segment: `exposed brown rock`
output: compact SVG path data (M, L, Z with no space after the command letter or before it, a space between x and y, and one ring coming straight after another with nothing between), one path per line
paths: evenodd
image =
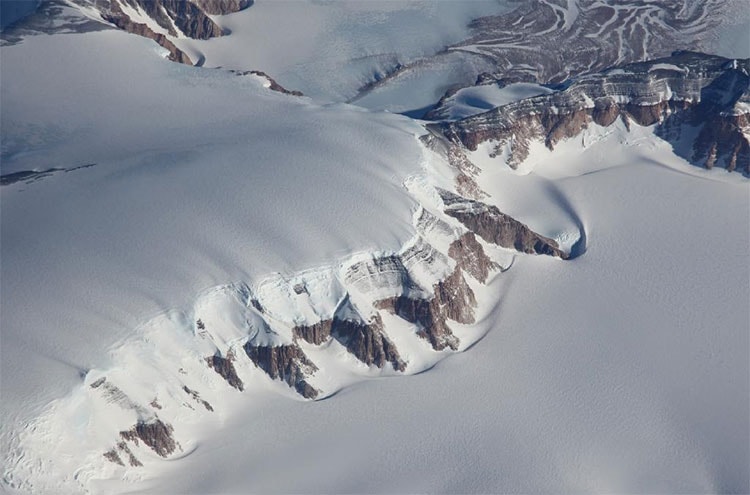
M300 338L312 344L319 345L328 340L331 335L331 331L332 319L326 319L311 325L299 325L294 327L292 331L295 338Z
M330 319L325 319L312 325L299 325L293 328L293 335L315 345L320 345L332 337L346 347L348 351L364 363L382 368L389 362L396 371L402 371L406 368L394 344L387 337L383 332L382 320L377 315L367 323L346 318L339 318L335 316Z
M365 364L372 365L382 368L389 362L395 371L403 371L407 365L402 361L396 347L383 332L383 326L381 318L377 315L366 323L343 319L334 318L332 326L332 332L336 339L340 342L356 357Z
M210 367L226 380L229 385L241 391L244 391L244 385L242 380L237 375L233 362L233 354L228 354L226 358L217 353L218 354L205 358L209 367Z
M456 267L452 273L443 280L439 281L434 287L434 302L446 318L464 324L472 324L475 322L473 309L478 305L472 290L467 283L460 268Z
M473 310L476 306L476 302L473 292L466 282L458 266L451 275L434 285L434 297L430 300L403 295L376 301L375 307L386 310L419 327L418 335L429 341L435 350L442 350L446 348L457 349L459 341L446 322L447 318L460 323L470 324L474 322Z
M452 142L475 151L481 142L496 141L493 157L502 154L510 167L515 168L528 156L530 142L541 141L552 150L561 140L577 136L593 123L606 127L621 119L629 130L630 125L655 126L656 134L673 144L676 153L682 154L684 149L693 149L684 157L698 165L712 167L716 165L750 174L750 153L746 129L750 65L750 60L735 60L689 52L680 52L663 59L627 65L598 74L583 77L564 90L519 101L451 123L429 125L431 132L441 132ZM680 141L682 127L699 127L698 138L686 147Z
M569 255L558 248L557 242L534 232L527 226L511 217L500 212L497 207L458 196L447 191L441 191L441 195L446 206L445 213L457 219L470 230L487 241L506 248L514 249L520 252L531 254L543 254L568 259Z
M247 354L254 364L268 374L271 378L282 380L292 387L301 395L306 398L313 399L320 393L306 381L307 375L316 372L317 368L296 344L275 346L256 346L248 342L244 347Z
M716 165L723 166L728 171L739 171L750 176L750 143L746 136L750 134L750 113L742 114L722 114L714 115L701 129L692 146L692 160L698 164L702 163L708 170Z
M213 15L224 15L240 11L254 4L254 0L192 0L193 3L203 10L206 14Z
M619 116L621 111L618 105L610 98L600 98L595 101L595 105L592 111L592 118L595 123L601 126L607 127L614 123Z
M207 39L222 36L224 31L207 15L226 14L241 10L252 4L252 0L105 0L94 5L100 8L102 19L125 31L155 40L160 45L169 51L169 59L182 63L192 65L190 58L171 41L168 36L176 37L181 34L193 39ZM168 34L158 33L145 24L133 21L123 10L121 5L126 4L136 9L155 21Z
M110 12L103 12L102 16L104 20L127 32L135 34L154 40L161 46L169 51L169 59L173 61L189 65L193 64L189 57L185 53L180 50L164 35L160 33L156 33L145 24L134 22L121 11L118 6Z
M208 402L201 398L198 392L193 390L186 386L183 386L183 391L189 395L197 402L202 404L208 411L213 412L214 410L212 406Z
M221 28L211 20L201 8L192 0L125 0L123 1L142 11L156 22L172 36L179 35L175 31L173 25L177 27L184 35L190 38L203 40L223 36Z
M285 94L295 96L304 96L303 92L296 90L289 90L281 85L265 72L257 70L247 71L241 71L231 70L229 71L241 76L248 75L255 75L266 79L269 83L268 89Z
M467 232L449 246L448 255L456 261L458 267L468 273L473 277L480 282L485 283L490 271L501 268L498 264L494 262L486 255L482 246L476 239L475 235L471 232Z
M178 445L172 436L173 428L171 425L163 423L160 418L148 423L139 421L132 429L120 432L121 437L125 440L132 441L138 445L138 438L160 456L166 457L174 452Z
M428 148L444 156L447 160L449 164L456 172L456 189L461 195L475 199L482 199L488 195L477 184L476 177L480 171L466 156L461 146L447 141L441 136L431 132L420 137L420 141Z
M112 462L121 466L125 466L115 449L111 449L103 454L104 457L111 462Z

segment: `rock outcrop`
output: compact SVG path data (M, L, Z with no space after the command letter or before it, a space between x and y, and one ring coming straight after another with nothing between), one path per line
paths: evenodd
M332 333L336 339L346 347L348 351L364 363L382 368L389 363L395 371L405 371L406 365L402 360L396 347L384 333L382 319L376 314L369 322L364 322L334 318L332 326Z
M193 0L191 1L207 14L212 15L224 15L240 11L253 5L254 0Z
M418 335L428 341L434 349L439 351L447 348L458 350L459 341L448 325L447 320L450 319L459 323L469 324L474 322L474 315L473 311L476 306L476 300L473 292L464 279L461 270L457 268L450 275L433 286L434 296L430 299L414 297L405 294L380 300L375 303L375 307L388 311L411 323L418 326Z
M307 377L318 369L307 357L297 344L273 346L256 346L249 342L244 347L247 355L256 366L261 369L272 378L283 381L296 390L299 394L308 399L314 399L320 393L306 381Z
M134 22L130 17L124 14L117 3L112 3L113 7L110 10L102 12L102 18L106 21L121 29L130 33L145 37L155 41L169 52L168 58L173 61L189 65L193 64L189 56L182 51L164 34L155 32L147 25L143 23Z
M456 261L459 268L469 274L481 283L485 283L491 271L501 268L498 264L492 261L486 254L482 246L477 240L472 232L467 232L449 246L448 255Z
M169 52L168 59L181 63L192 65L194 63L187 54L176 46L174 40L180 37L203 40L219 37L227 34L208 16L229 14L246 8L253 4L253 0L99 0L92 5L99 10L102 20L122 30L154 40ZM82 0L71 0L89 9L92 3ZM153 23L142 22L149 18Z
M523 253L548 255L558 257L562 259L568 259L569 255L560 249L557 242L534 232L528 226L501 212L497 207L473 200L463 198L447 191L441 191L441 196L445 204L445 213L457 219L471 231L486 241L503 247L516 250Z
M304 96L303 92L296 90L289 90L284 87L266 73L262 71L257 70L247 71L241 71L231 70L229 71L242 76L245 75L255 75L263 78L268 81L268 89L285 94L296 96Z
M149 422L138 422L132 429L125 431L121 431L120 435L124 440L134 442L137 446L139 439L146 445L159 455L165 457L171 454L177 449L179 445L173 437L173 426L163 423L159 418Z
M750 153L748 125L750 110L748 90L750 69L750 60L733 60L691 52L680 52L666 58L621 66L593 75L582 77L565 89L554 93L521 100L456 122L432 125L431 130L441 132L453 143L475 151L482 142L492 142L494 147L490 156L503 155L508 165L515 168L528 157L530 143L539 140L552 150L560 140L573 138L594 123L607 128L619 119L627 125L654 126L658 135L674 144L675 151L694 163L710 168L717 166L750 174ZM691 151L686 154L680 140L685 128L699 127L698 137L686 148Z
M326 319L310 325L297 325L292 330L294 338L300 338L312 344L319 345L327 341L331 336L331 331L333 320L329 319Z
M226 380L229 385L240 391L244 391L244 384L237 374L233 363L234 357L233 355L229 355L225 358L218 353L210 357L206 358L207 364Z
M360 318L355 319L341 318L335 316L331 319L326 319L311 325L299 325L293 328L293 335L315 345L320 345L332 338L340 343L359 360L365 364L381 368L390 363L394 370L403 372L406 366L401 359L397 349L384 333L382 321L380 317L376 315L366 322Z

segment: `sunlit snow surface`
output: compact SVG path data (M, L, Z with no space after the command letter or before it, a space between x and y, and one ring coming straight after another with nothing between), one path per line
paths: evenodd
M554 153L539 145L517 173L477 152L472 158L484 169L479 181L501 210L564 242L585 229L586 253L570 262L521 255L478 296L484 311L474 333L489 332L477 345L416 376L363 381L319 402L296 402L268 387L250 363L242 372L252 378L245 393L213 387L208 393L218 412L195 422L186 414L184 456L173 462L152 456L144 468L127 469L123 479L96 480L102 473L65 468L84 464L74 457L27 465L39 486L54 487L57 479L88 478L97 493L482 492L748 492L750 385L748 375L750 192L746 179L720 171L704 172L676 157L647 130L614 128L560 144ZM189 310L206 306L218 322L236 309L216 286L324 266L358 251L399 249L413 235L414 183L433 165L414 137L424 131L406 118L285 96L264 89L262 79L186 67L164 61L153 43L117 32L32 38L2 49L2 97L3 173L35 169L88 167L2 187L2 388L0 454L17 445L20 434L65 453L82 448L71 441L97 412L84 409L88 369L142 376L153 358L173 356L181 342ZM53 414L29 431L25 428L53 398ZM100 451L81 453L102 462Z
M478 17L502 13L512 6L507 0L445 0L437 1L416 0L402 1L359 0L348 2L326 1L297 2L287 1L258 1L250 8L238 13L217 18L221 25L233 33L231 37L223 37L205 41L181 40L177 43L195 60L204 60L207 67L223 67L235 69L259 68L271 74L282 84L314 97L339 101L355 96L361 87L384 76L398 65L434 55L448 45L460 41L469 35L468 22ZM433 103L449 85L455 82L455 74L445 74L446 82L425 83L430 89L437 85L441 90L428 95L423 104Z
M415 138L423 129L402 116L371 113L345 105L318 106L307 98L290 97L265 89L261 78L188 67L163 61L150 41L115 31L86 34L28 38L18 45L3 48L3 173L22 170L95 166L2 187L2 240L3 370L25 369L21 375L4 371L3 408L10 408L23 398L38 404L79 380L78 373L107 363L103 349L161 311L185 307L199 291L215 285L241 281L278 271L287 273L325 263L357 250L397 249L413 235L411 217L416 204L401 183L420 168L423 153Z

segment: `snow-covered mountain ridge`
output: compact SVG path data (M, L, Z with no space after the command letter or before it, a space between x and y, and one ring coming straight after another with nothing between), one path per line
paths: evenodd
M604 75L585 78L562 91L519 101L467 119L428 128L434 132L420 138L426 158L424 174L407 179L406 186L421 205L413 216L414 237L397 252L362 252L331 265L290 275L275 275L253 284L237 284L214 288L199 297L192 308L169 312L147 323L142 330L113 349L113 368L88 370L82 384L71 397L56 402L25 430L9 461L4 480L13 487L35 489L47 486L43 476L30 475L41 464L41 472L77 472L75 477L55 481L86 489L93 477L120 476L159 457L176 458L191 450L190 424L201 425L207 415L229 414L222 395L268 388L310 399L327 398L349 383L368 378L421 372L451 352L465 350L483 335L474 325L493 307L482 286L512 264L513 252L549 255L564 259L584 253L586 233L582 230L562 248L557 241L537 233L489 203L476 178L485 171L471 161L471 145L512 135L508 164L521 163L528 156L517 152L525 135L529 140L546 138L550 148L577 136L587 124L607 127L619 117L630 126L653 127L657 133L662 120L676 111L676 102L698 105L721 101L723 105L710 107L720 115L731 115L726 108L742 108L740 102L747 92L747 61L734 62L696 54L683 54L656 62L609 70ZM53 432L83 413L86 417L87 438L73 431L70 439L51 445ZM85 444L86 460L79 467L58 465L70 444ZM609 80L621 76L627 79L618 85Z
M594 124L607 128L619 119L626 125L655 126L657 135L673 144L676 152L692 162L710 169L716 166L750 175L750 59L732 60L691 52L680 52L666 58L609 69L600 74L581 77L561 91L526 99L457 121L435 126L452 141L474 151L483 143L489 143L489 156L502 156L511 167L517 167L527 156L532 141L540 141L551 150L561 140L575 137ZM439 107L432 114L440 115Z
M747 171L748 61L689 53L576 77L562 85L516 84L487 73L481 82L442 99L428 122L345 104L330 104L287 90L258 67L208 69L164 62L165 51L112 28L91 32L32 36L3 46L2 307L1 489L13 492L120 492L353 491L376 461L366 491L522 491L532 479L573 491L734 490L747 484L747 451L733 438L742 437L743 314L747 264L735 246L746 244ZM406 404L409 428L382 429L352 448L343 445ZM150 17L142 25L188 46L209 46L170 34L170 8L204 8L159 1L167 28ZM588 2L543 2L563 32L576 25L575 7ZM425 469L424 453L440 468L411 485L383 473ZM706 35L708 11L687 8L681 26ZM647 5L617 13L642 28L659 14ZM515 427L501 426L527 395L533 399ZM364 389L373 402L354 413L349 401ZM412 66L371 89L373 96L412 71ZM567 435L573 448L548 449L549 439ZM319 451L346 452L347 462L329 463ZM509 458L484 455L487 444L508 448ZM394 384L406 383L402 397L377 395ZM616 454L633 449L623 462L599 454L613 445ZM536 445L541 471L524 470ZM320 431L321 413L342 423ZM143 11L143 2L124 0L118 6ZM421 425L433 430L421 438L409 434ZM511 345L522 335L533 339L527 347ZM511 378L519 363L529 379ZM264 429L275 448L260 447ZM690 405L713 403L721 414ZM540 382L545 373L555 374L554 386ZM496 56L506 50L501 39L492 47ZM387 4L375 24L392 14ZM283 481L271 464L287 469Z

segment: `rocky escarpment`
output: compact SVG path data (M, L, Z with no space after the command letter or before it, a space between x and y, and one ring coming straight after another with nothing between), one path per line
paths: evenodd
M173 61L189 65L194 64L189 56L181 50L163 33L157 33L146 24L133 21L131 18L123 13L118 4L114 3L111 9L102 13L102 18L106 21L121 29L130 33L145 37L155 41L169 52L168 58Z
M289 90L282 86L275 80L265 72L256 70L248 71L242 71L230 70L230 72L234 73L241 76L248 75L255 75L263 78L268 81L268 89L282 93L294 96L303 96L303 92L296 90Z
M655 126L656 134L674 144L675 151L698 165L709 167L717 166L750 174L750 160L748 123L750 112L748 91L750 60L732 60L690 52L679 52L670 57L649 62L632 64L608 70L600 74L580 78L564 90L515 102L459 121L430 126L432 130L441 132L453 143L475 151L482 142L493 142L492 156L502 156L513 169L526 159L532 142L541 141L551 150L561 140L576 136L593 124L606 127L621 119L626 125ZM682 141L694 127L699 129L698 137L686 147Z
M226 380L229 385L240 391L244 391L244 384L237 374L236 370L233 363L234 359L234 354L230 352L227 357L223 357L218 353L210 357L206 358L207 364Z
M366 364L382 368L389 363L395 371L405 371L406 365L402 360L396 347L384 333L382 319L376 314L369 322L364 322L352 320L342 320L334 318L332 328L332 333L338 341L342 343L350 353Z
M197 298L194 306L161 319L114 351L116 366L104 372L92 370L80 397L99 435L111 435L104 444L97 437L88 444L109 474L150 462L156 457L173 458L187 444L183 424L200 424L205 415L225 415L235 393L251 393L261 381L264 389L279 390L311 400L329 396L358 377L362 379L422 372L451 353L468 348L485 328L472 325L484 319L479 287L489 283L500 266L489 255L507 256L499 250L484 251L489 242L522 252L565 256L553 243L488 204L436 188L430 181L417 178L406 187L415 192L419 186L421 206L412 216L414 235L397 250L357 252L324 266L293 273L274 273L256 282L231 284L208 289ZM478 174L469 161L452 163L442 155L428 165ZM442 136L433 136L437 144L425 152L461 150L457 143L447 143Z
M487 195L478 184L476 179L480 172L479 168L468 159L462 149L458 144L449 142L434 133L434 129L427 129L432 131L420 138L423 144L429 149L445 157L448 163L456 174L455 183L457 193L463 196L474 199L480 200L486 197Z
M406 365L401 359L396 347L384 333L382 321L377 314L366 322L360 319L342 319L335 316L331 319L327 319L311 325L299 325L293 328L293 335L315 345L320 345L333 338L344 346L352 355L365 364L382 368L389 363L395 371L404 371Z
M319 392L307 382L306 378L318 369L297 345L280 345L276 346L254 345L248 342L244 347L246 353L253 363L271 377L285 382L305 398L313 399L318 396Z
M131 441L137 446L139 440L149 447L160 456L166 457L174 452L179 446L172 435L174 428L170 425L163 422L159 419L149 422L138 422L132 429L119 432L123 440Z
M396 65L391 72L361 88L360 96L377 87L399 78L405 79L428 65L454 64L460 59L462 69L455 77L444 98L460 87L492 83L503 85L519 82L533 82L543 84L558 84L617 65L668 56L675 50L694 50L712 53L717 51L717 29L722 24L733 24L726 18L747 7L745 0L715 0L695 1L673 0L619 0L615 1L589 0L526 0L504 3L511 9L504 9L497 15L488 15L469 22L470 36L449 46L444 50L430 57Z
M454 350L458 349L459 340L453 333L448 324L448 319L465 324L474 323L474 308L476 308L476 300L473 292L466 282L460 269L456 268L451 275L437 283L433 288L434 294L431 299L410 297L409 295L401 295L381 300L374 303L377 308L386 310L413 324L418 326L417 334L428 341L434 349L439 351L448 348Z
M193 3L203 10L206 14L213 15L224 15L240 11L254 4L254 0L192 0Z
M486 241L507 248L514 249L520 252L531 254L543 254L566 259L570 256L560 249L558 243L531 230L528 226L501 212L497 207L473 200L463 198L447 191L441 191L441 196L446 206L445 210L446 214L457 219L471 231L478 235Z
M499 264L491 260L485 253L483 248L472 232L467 232L449 246L448 255L457 262L457 267L466 272L480 282L484 283L491 272L500 268Z
M208 16L228 14L244 9L253 4L253 0L100 0L92 4L98 10L102 20L125 31L154 40L161 46L169 51L169 59L181 63L193 65L193 62L187 54L176 46L175 41L182 37L203 40L219 37L227 34ZM77 4L88 9L92 7L91 3L84 0L72 0Z

